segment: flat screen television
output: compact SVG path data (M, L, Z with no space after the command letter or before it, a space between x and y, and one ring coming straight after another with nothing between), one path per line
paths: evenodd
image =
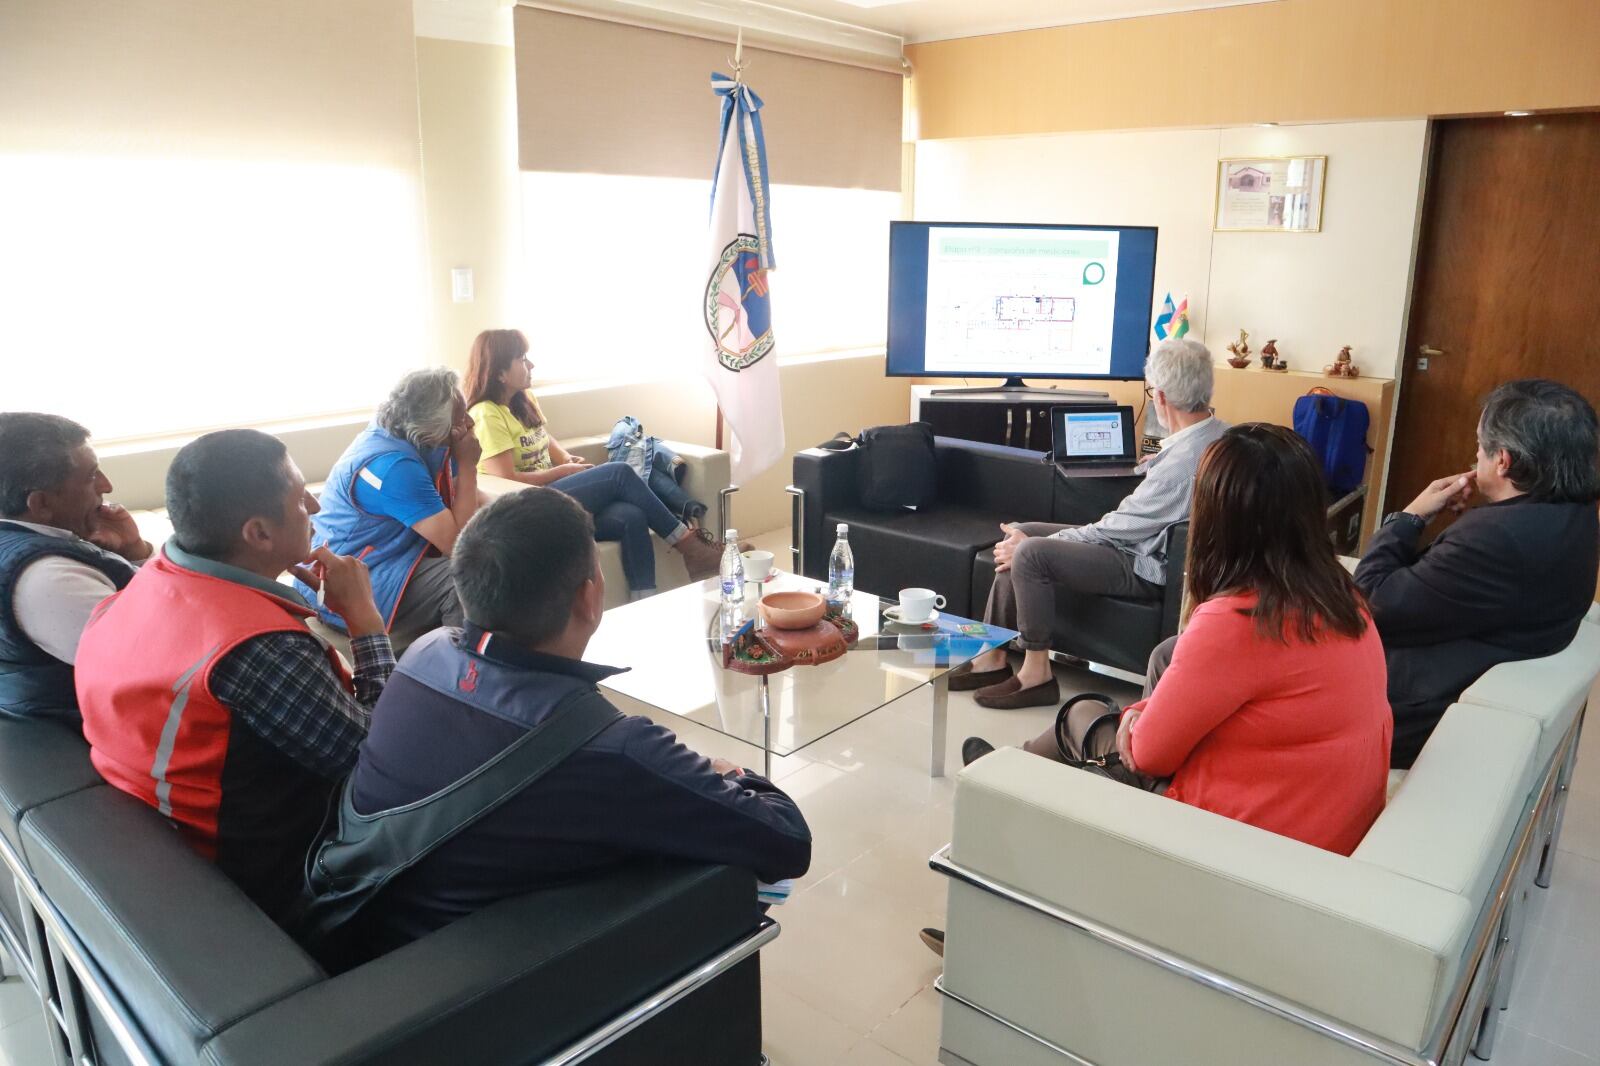
M1005 378L1004 387L1020 387L1024 378L1142 379L1151 327L1157 231L1156 227L932 222L891 222L886 370L889 376Z

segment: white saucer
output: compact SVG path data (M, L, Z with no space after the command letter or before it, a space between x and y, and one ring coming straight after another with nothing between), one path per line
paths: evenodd
M916 621L910 621L904 620L900 617L901 609L897 604L884 609L883 613L886 618L898 624L909 625L923 625L937 621L940 616L939 610L933 610L926 618Z

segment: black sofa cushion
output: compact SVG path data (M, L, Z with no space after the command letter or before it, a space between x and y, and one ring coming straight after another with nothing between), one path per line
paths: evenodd
M26 861L17 822L26 812L43 803L104 783L89 761L89 748L78 729L60 720L11 718L0 715L0 828L13 852ZM18 946L27 944L16 894L3 872L4 890L0 892L0 919Z
M413 1065L469 1061L477 1066L540 1062L673 978L697 967L713 953L754 933L759 921L753 874L731 868L648 863L608 876L505 900L245 1019L207 1044L208 1062L234 1064L328 1061ZM754 958L657 1019L665 1029L642 1029L594 1062L756 1063L760 1055L759 986ZM709 1029L683 1023L700 1015L717 1019ZM439 988L455 990L448 1000L441 999Z
M104 782L89 760L89 748L80 730L56 720L0 717L0 806L5 810L0 829L18 855L22 855L22 842L17 823L26 812L41 804Z
M829 513L828 522L848 522L855 565L855 585L858 589L893 600L904 587L930 587L947 598L947 611L971 618L970 579L975 553L996 543L1001 537L999 514L940 504L914 512L886 514L855 507Z
M103 784L33 808L22 818L21 831L27 859L44 894L55 904L165 1062L189 1062L205 1040L247 1015L324 979L324 972L238 888L184 842L168 822L143 802Z

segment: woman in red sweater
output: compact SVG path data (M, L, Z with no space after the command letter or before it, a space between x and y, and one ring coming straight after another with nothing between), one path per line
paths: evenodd
M1151 694L1124 711L1113 743L1122 763L1113 776L1208 810L1345 855L1352 852L1383 808L1393 723L1386 696L1386 668L1379 637L1359 593L1329 547L1325 529L1322 477L1305 441L1285 427L1256 423L1233 427L1209 448L1198 469L1192 510L1187 579L1193 610ZM1053 731L1026 746L1031 752L1059 758ZM1107 754L1114 746L1104 730L1091 757Z

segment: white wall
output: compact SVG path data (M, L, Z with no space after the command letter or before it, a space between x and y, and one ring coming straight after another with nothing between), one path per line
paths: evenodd
M1394 378L1400 357L1425 161L1426 120L1263 128L1085 133L918 143L916 155L915 212L917 219L1148 225L1160 227L1154 297L1189 295L1194 332L1219 356L1241 327L1249 330L1255 351L1271 336L1295 369L1318 370L1348 343L1366 374ZM1321 154L1329 156L1322 232L1314 234L1212 232L1217 159L1241 155Z
M1187 292L1194 330L1203 329L1209 277L1212 176L1218 141L1216 130L1169 132L1085 133L1063 135L918 142L915 158L915 219L930 221L1077 223L1101 225L1154 225L1159 227L1154 300L1171 291L1176 302Z

